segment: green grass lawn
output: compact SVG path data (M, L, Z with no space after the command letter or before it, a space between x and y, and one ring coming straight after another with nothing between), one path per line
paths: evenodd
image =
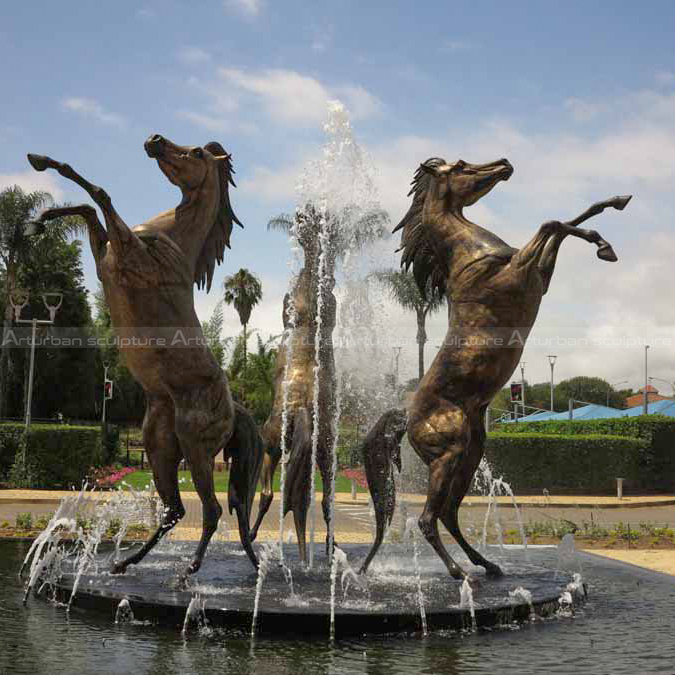
M152 476L151 472L146 470L142 471L139 470L135 472L127 475L123 480L134 488L141 490L146 488L152 482ZM223 471L214 473L215 486L216 492L226 492L228 487L229 479L229 472ZM180 491L195 491L194 485L189 471L179 471ZM351 492L351 481L338 473L336 480L336 492ZM277 494L280 488L279 484L280 480L280 471L277 469L274 479L274 489ZM322 491L322 481L319 472L316 473L316 490ZM357 485L357 492L365 492L365 489Z

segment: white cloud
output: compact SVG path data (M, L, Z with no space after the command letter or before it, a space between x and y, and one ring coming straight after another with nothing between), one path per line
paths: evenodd
M225 0L225 6L238 12L249 18L255 18L260 15L264 5L263 0Z
M189 65L197 65L206 63L211 60L210 54L201 48L194 46L189 46L180 50L178 56L181 61Z
M235 130L247 133L258 133L259 129L271 121L282 126L299 127L314 125L317 129L326 119L328 101L336 99L342 100L350 111L352 119L356 120L376 116L382 108L379 99L358 84L327 85L312 77L293 70L281 69L268 69L255 71L232 68L219 68L218 72L219 82L209 83L193 77L187 83L208 100L203 110L182 110L178 114L198 125L211 130ZM261 111L265 119L261 119L256 111Z
M312 77L292 70L280 69L268 69L256 72L232 68L220 68L219 74L226 84L233 87L242 95L249 95L262 104L269 116L276 121L289 124L319 123L326 117L326 106L328 101L335 98L343 99L355 119L371 116L380 109L380 101L361 86L348 84L341 86L329 87Z
M71 97L62 100L61 105L64 110L70 111L95 120L102 123L121 127L125 126L125 121L123 117L117 114L105 110L100 103L92 99L81 97Z
M7 174L0 174L0 190L16 185L22 188L24 192L43 191L49 192L56 202L62 201L64 195L63 191L59 185L58 180L53 173L43 173L30 170L23 172Z
M585 122L593 119L598 116L601 112L605 110L605 104L601 103L592 103L575 97L571 97L566 100L564 104L566 108L570 111L575 119L580 122Z
M294 164L277 170L264 166L257 166L248 172L248 176L241 180L238 184L242 192L253 195L268 202L276 202L285 201L292 203L294 199L295 190L301 171L301 165Z

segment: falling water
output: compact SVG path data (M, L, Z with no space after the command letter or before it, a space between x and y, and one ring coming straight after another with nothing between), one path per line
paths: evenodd
M513 491L509 483L506 483L501 477L499 480L502 490L511 497L512 504L515 512L521 537L523 544L525 559L529 560L527 544L527 539L524 525L521 513L516 501Z
M577 566L579 573L583 573L581 562L577 553L575 540L573 534L569 533L564 535L557 548L558 558L554 579L557 579L559 572L563 566L567 566L572 567Z
M413 557L417 586L417 596L423 634L425 637L427 634L427 624L424 597L422 589L421 573L419 561L419 549L417 535L417 523L415 518L409 518L406 524L406 533L411 537L413 545Z
M482 547L485 551L487 544L487 534L490 512L494 511L495 528L497 532L500 550L503 550L503 527L501 519L501 513L498 508L498 497L502 494L510 497L517 520L526 561L528 557L527 539L521 512L510 484L503 480L503 477L494 478L491 468L484 456L479 465L473 484L484 492L488 492L488 504L484 520L482 535Z
M284 368L284 378L282 386L282 417L280 447L281 454L280 481L279 527L278 540L280 561L283 565L284 556L283 545L284 505L285 483L288 459L287 441L288 423L288 408L290 364L293 356L293 348L297 315L293 293L289 294L288 308L289 327L284 336L286 343L286 362Z
M313 401L313 422L311 444L310 515L310 533L309 568L313 568L316 519L316 490L315 485L316 479L317 457L320 429L321 413L327 411L321 411L319 405L320 395L319 388L320 382L323 312L324 291L326 282L326 260L328 253L328 241L326 210L326 201L321 199L319 203L320 223L320 251L318 269L317 307L316 314L316 328L314 344L315 363L314 368ZM335 495L331 495L332 502Z
M271 558L274 552L274 548L268 544L263 544L259 552L258 559L258 572L256 586L253 615L251 629L251 638L255 638L256 629L260 598L263 584L271 565Z
M61 563L67 557L73 557L74 580L68 607L71 604L79 585L82 575L92 569L95 574L98 570L97 552L104 535L113 524L119 525L120 531L126 532L131 522L148 524L149 516L149 498L144 499L137 493L132 494L118 489L108 500L96 500L91 493L87 493L85 484L78 495L64 497L47 526L33 542L24 560L20 574L30 564L25 591L24 603L39 579L43 582L41 588L57 579L61 573ZM88 530L78 524L78 519L91 517L92 525ZM121 542L121 537L115 539L115 558L120 550Z
M568 583L566 590L570 592L573 597L585 598L587 596L586 587L582 579L582 575L579 573L574 573L572 582Z
M205 607L205 600L201 598L199 594L195 594L191 599L186 611L182 631L182 636L186 635L191 625L196 626L200 634L210 634L211 632L206 616Z
M330 482L331 480L330 493L331 496L329 508L328 541L328 559L332 560L334 552L335 514L335 497L337 466L337 448L339 437L339 421L341 413L341 391L338 386L336 393L335 404L335 414L331 422L333 429L333 445L331 449L331 467Z
M338 571L339 561L338 555L334 555L331 562L330 583L330 640L333 641L335 636L335 600L336 580Z
M468 608L470 613L472 625L472 631L477 631L477 625L475 615L475 608L473 596L473 591L469 583L469 579L466 575L460 589L460 608Z
M130 623L134 621L134 614L129 601L127 598L123 598L119 603L116 610L115 619L115 623L118 624Z
M309 163L303 172L298 187L298 213L310 207L317 220L318 258L316 262L316 319L314 349L313 427L312 432L310 496L310 535L309 566L313 567L316 524L315 478L321 429L331 427L334 431L333 447L327 449L331 454L330 486L324 485L324 492L330 488L329 522L328 527L329 556L332 556L337 440L341 401L338 381L332 410L320 409L320 370L327 365L322 363L324 342L332 339L333 326L326 326L325 301L333 290L336 274L336 263L343 260L343 276L351 266L351 254L382 236L384 231L383 222L389 219L379 206L367 156L355 140L347 111L340 102L329 102L328 119L324 128L327 138L320 159ZM329 421L321 416L330 416Z
M532 595L530 591L521 586L520 586L513 590L508 592L511 599L517 600L519 599L526 602L528 604L530 612L530 621L534 621L536 618L535 610L534 609Z

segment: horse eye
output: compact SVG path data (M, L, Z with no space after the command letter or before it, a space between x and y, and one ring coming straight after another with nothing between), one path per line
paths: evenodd
M197 157L198 158L202 158L203 156L203 152L201 148L195 148L192 152L193 156Z

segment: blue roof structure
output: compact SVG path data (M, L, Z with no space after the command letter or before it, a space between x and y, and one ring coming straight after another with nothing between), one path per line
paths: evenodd
M675 400L669 399L665 399L663 400L655 401L648 404L648 414L658 414L668 416L675 417ZM625 416L638 416L643 414L643 405L639 405L628 409L623 412Z
M572 420L587 420L612 418L643 415L643 405L627 409L618 409L596 404L589 404L573 410ZM563 420L569 420L569 411L557 412L542 411L518 419L518 423L538 421ZM648 404L648 414L656 414L675 417L675 399L666 399L653 402ZM510 420L506 423L514 423L514 420Z

